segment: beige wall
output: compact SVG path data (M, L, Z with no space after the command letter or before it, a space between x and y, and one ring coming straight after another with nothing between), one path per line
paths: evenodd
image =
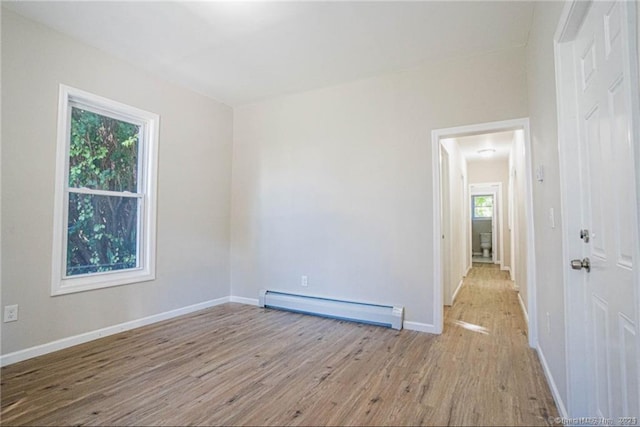
M237 108L234 115L234 131L232 225L232 294L257 299L259 288L271 288L348 299L405 305L407 320L433 325L433 239L433 204L430 131L434 129L510 119L527 116L524 50L518 48L460 59L435 63L403 72L279 98ZM300 275L308 275L309 287L300 287Z
M565 329L562 255L562 241L557 126L557 119L553 38L564 4L560 2L538 2L535 6L533 21L527 48L527 69L533 166L544 166L544 182L533 181L536 268L538 336L539 347L545 358L561 399L566 403L566 392ZM555 229L550 224L550 209L554 209L555 219Z
M491 159L472 161L468 162L467 167L470 185L484 183L502 183L502 223L499 232L501 234L503 247L502 254L502 265L505 267L510 267L511 261L511 233L508 222L509 212L508 208L509 204L508 190L509 186L509 161L507 157L503 159ZM478 249L479 247L479 236L471 236L478 239ZM497 250L501 250L499 244Z
M2 353L6 354L40 344L229 295L229 219L232 128L232 109L214 101L156 78L98 50L4 10L2 14L2 235L2 305L19 304L20 321L2 324ZM157 253L157 277L156 281L54 297L50 297L58 87L62 83L160 114Z

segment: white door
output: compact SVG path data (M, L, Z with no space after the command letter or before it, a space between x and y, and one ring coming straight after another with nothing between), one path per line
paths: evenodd
M636 259L638 241L632 122L632 106L629 57L627 47L626 4L618 2L592 2L572 43L573 67L572 79L577 124L576 153L565 152L565 166L573 154L574 171L566 170L564 190L573 194L565 195L565 202L574 196L578 206L566 214L568 256L576 259L567 274L569 287L576 291L568 295L580 298L577 307L584 313L568 317L566 322L572 322L573 338L580 337L584 340L584 354L573 353L569 363L576 362L585 372L573 369L573 394L582 395L585 401L573 408L582 412L576 415L611 418L617 424L621 416L640 416L637 325L638 321ZM584 389L577 391L581 375ZM583 365L577 360L584 356ZM561 122L560 126L571 125Z

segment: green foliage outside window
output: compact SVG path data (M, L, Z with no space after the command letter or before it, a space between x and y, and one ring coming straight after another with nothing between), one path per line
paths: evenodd
M78 108L72 107L69 158L69 192L66 272L68 276L133 268L137 267L139 198L129 196L121 192L137 193L138 184L138 142L140 130L139 126ZM108 191L114 194L82 194L78 189L86 189Z
M473 196L473 218L492 218L493 214L493 196L489 195L483 195L479 196Z

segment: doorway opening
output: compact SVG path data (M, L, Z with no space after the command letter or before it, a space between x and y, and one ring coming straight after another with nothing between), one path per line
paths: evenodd
M501 183L494 184L488 184L470 185L470 226L471 255L472 263L482 263L491 264L500 263L502 259L499 253L502 244L498 244L498 240L503 238L498 232L498 214L502 211L498 201L498 195L501 194Z
M434 188L434 235L441 237L434 242L434 332L441 333L443 329L443 306L452 304L462 282L476 260L500 265L500 269L508 271L515 282L528 326L529 345L534 347L537 340L535 316L535 254L534 249L533 214L529 128L529 119L520 119L441 129L432 131L433 178ZM463 143L475 139L480 140L488 134L497 135L507 139L504 147L490 148L480 148L476 145ZM499 168L500 174L498 178L478 180L476 172L483 167L495 173L482 176L493 177ZM496 152L495 164L471 161L486 157L487 151ZM464 154L464 150L472 150L475 154Z

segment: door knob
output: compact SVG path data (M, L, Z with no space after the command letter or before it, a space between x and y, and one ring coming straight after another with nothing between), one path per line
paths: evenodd
M585 258L581 260L579 259L575 259L571 261L571 265L572 269L577 270L586 269L587 273L589 273L591 268L590 263L589 257L585 257Z

